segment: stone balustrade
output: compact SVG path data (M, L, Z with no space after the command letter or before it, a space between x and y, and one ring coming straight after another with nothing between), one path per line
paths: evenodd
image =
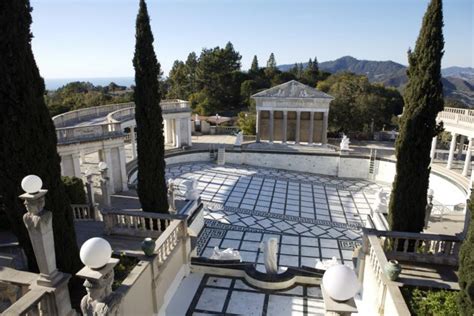
M166 261L172 252L180 242L181 238L187 234L186 222L181 220L171 220L165 231L162 233L156 241L155 253L157 254L157 262L158 266L159 266L166 262Z
M173 220L184 220L188 217L186 215L170 214L165 214L145 212L138 209L136 210L101 210L102 215L105 226L105 233L110 235L110 234L140 237L149 237L156 238L160 236L167 226L168 227Z
M464 127L468 127L469 128L474 126L474 110L454 108L446 108L438 114L437 121L443 121L445 125L452 125Z
M74 221L82 221L95 220L95 217L96 209L91 209L91 206L88 204L71 204L72 210L73 208L73 213Z
M162 109L163 114L170 113L185 112L189 112L191 111L190 107L190 103L188 101L178 100L164 100L160 102L160 106ZM113 123L122 122L127 120L134 119L135 113L135 104L131 102L130 107L126 108L122 108L115 111L111 112L107 115L107 122Z
M104 124L100 124L94 125L73 127L61 128L57 128L56 132L58 144L62 145L70 143L74 143L84 141L96 140L100 140L118 137L123 137L124 135L119 123L108 123Z
M456 266L458 263L458 253L462 242L457 237L445 235L423 234L403 232L381 231L374 231L371 236L376 236L382 244L385 255L390 259L405 261L424 263L440 264Z
M2 315L58 315L56 310L50 293L47 288L42 287L38 287L30 290L24 295L20 298L2 313Z

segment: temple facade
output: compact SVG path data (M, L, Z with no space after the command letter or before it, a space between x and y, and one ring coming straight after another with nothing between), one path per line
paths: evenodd
M293 80L252 95L252 98L256 101L257 119L257 142L264 140L271 142L277 141L284 143L291 142L296 144L305 143L310 145L315 144L323 144L327 143L327 133L329 108L330 102L335 98L316 89Z

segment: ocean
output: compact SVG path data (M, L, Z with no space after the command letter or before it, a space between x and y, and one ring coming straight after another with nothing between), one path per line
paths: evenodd
M44 78L47 91L48 90L55 90L71 82L79 81L90 82L96 86L100 85L102 86L106 86L112 82L116 83L118 85L129 87L134 84L134 77L105 77L101 78L56 78L52 79Z

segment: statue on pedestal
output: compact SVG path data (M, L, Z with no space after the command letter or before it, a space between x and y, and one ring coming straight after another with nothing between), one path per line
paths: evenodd
M217 260L237 260L242 261L239 251L235 250L232 248L228 248L224 250L220 250L218 246L215 246L213 252L213 253L210 258L210 259Z
M350 139L349 139L344 133L340 143L340 149L341 151L345 151L349 150Z
M426 206L425 211L424 227L425 229L428 228L428 225L431 214L433 207L433 200L434 196L433 195L434 193L432 189L429 189L428 194L428 202Z
M168 198L169 209L171 214L175 214L176 212L175 193L175 185L172 179L169 179L168 183L167 200Z
M387 198L387 194L382 188L377 192L375 203L373 208L374 212L381 213L387 213L387 202L388 204Z
M242 146L243 139L243 135L242 131L238 131L240 132L236 135L236 138L234 146L240 147L241 146Z

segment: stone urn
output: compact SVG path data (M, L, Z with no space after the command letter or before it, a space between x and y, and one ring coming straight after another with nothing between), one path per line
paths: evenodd
M154 253L156 243L155 242L152 238L146 238L142 241L141 246L141 248L146 256L152 256Z
M398 277L400 274L402 269L400 264L399 264L397 260L389 260L385 266L385 268L384 269L386 274L391 281L395 281Z

